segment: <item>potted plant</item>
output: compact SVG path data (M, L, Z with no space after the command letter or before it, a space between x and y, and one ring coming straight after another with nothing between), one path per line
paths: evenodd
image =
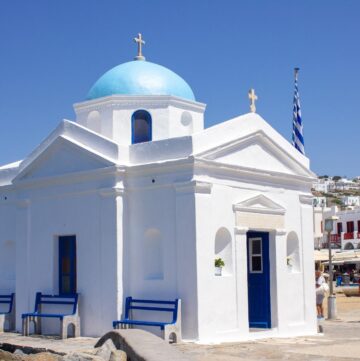
M215 260L215 275L217 276L221 276L222 274L222 269L225 265L225 262L221 259L223 258L218 258L216 259Z
M293 260L291 256L287 256L286 260L288 268L291 269L293 265Z

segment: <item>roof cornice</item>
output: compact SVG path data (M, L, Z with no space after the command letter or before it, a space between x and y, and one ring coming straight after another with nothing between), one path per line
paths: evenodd
M73 105L76 113L80 113L109 107L117 109L136 108L141 107L166 108L170 106L173 106L187 110L203 113L206 107L206 104L181 98L180 97L165 95L112 95L96 99L77 103Z

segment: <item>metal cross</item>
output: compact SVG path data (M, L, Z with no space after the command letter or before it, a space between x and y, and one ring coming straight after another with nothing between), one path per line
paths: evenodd
M255 102L258 98L256 94L255 95L255 91L254 89L250 89L248 93L248 96L251 102L250 105L250 109L252 113L255 113L256 111Z
M145 60L145 58L142 54L142 45L146 43L145 42L142 38L142 34L140 33L138 33L138 38L135 37L134 40L138 45L138 54L135 58L135 60Z

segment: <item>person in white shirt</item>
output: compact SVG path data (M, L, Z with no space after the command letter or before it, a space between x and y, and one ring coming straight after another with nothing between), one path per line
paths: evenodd
M323 283L326 283L325 279L322 275L321 271L317 270L315 274L316 296L317 317L317 318L323 321L324 317L323 302L325 295L325 291L323 287L322 286Z

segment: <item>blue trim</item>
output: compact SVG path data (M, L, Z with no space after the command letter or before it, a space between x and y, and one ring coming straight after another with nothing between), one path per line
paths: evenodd
M77 279L76 264L76 235L73 236L59 236L59 293L62 297L62 295L72 295L76 294L77 282L76 277ZM63 270L62 263L63 258L70 258L70 269L68 273ZM62 281L63 277L69 277L69 287L70 288L66 289Z
M134 144L151 141L152 139L152 119L150 114L147 110L139 109L133 113L131 120L132 138L132 144ZM136 134L136 121L145 121L147 128L147 134Z

